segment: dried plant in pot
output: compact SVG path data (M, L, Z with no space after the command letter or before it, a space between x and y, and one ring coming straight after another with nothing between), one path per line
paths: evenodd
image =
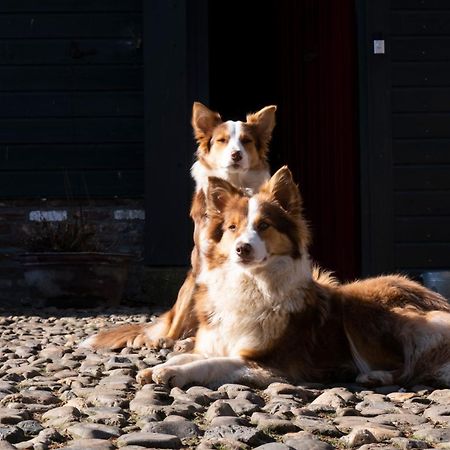
M129 265L132 255L106 252L98 241L94 225L86 223L81 212L66 221L52 222L44 220L27 225L24 229L23 245L28 251L18 256L24 270L24 278L30 290L30 294L33 299L45 300L45 304L60 307L94 307L102 304L115 305L120 303L127 278Z

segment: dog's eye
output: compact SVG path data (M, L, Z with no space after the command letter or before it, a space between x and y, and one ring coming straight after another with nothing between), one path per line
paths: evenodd
M241 140L241 143L244 144L244 145L252 142L252 139L247 137L243 137Z
M269 228L270 225L266 222L263 221L259 223L257 227L258 231L263 231Z
M226 143L226 139L224 138L220 138L216 140L217 142L222 143Z
M236 225L234 224L232 224L228 226L228 229L231 231L235 231L236 229Z

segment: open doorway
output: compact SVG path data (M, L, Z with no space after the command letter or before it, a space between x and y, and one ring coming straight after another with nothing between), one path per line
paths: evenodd
M270 0L266 2L231 0L225 3L209 1L209 16L210 107L221 112L225 118L243 120L245 113L270 104L278 104L277 123L271 148L270 160L272 171L287 163L299 184L304 201L306 215L311 224L313 235L312 258L322 266L335 272L340 279L348 280L360 275L359 170L357 95L356 14L353 0L339 2L310 0Z

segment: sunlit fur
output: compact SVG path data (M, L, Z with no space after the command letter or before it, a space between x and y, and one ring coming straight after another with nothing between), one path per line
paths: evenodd
M263 182L267 180L269 176L267 157L269 143L275 123L275 115L276 107L272 105L264 108L256 113L247 115L247 121L223 121L218 113L213 112L200 103L195 103L193 109L192 124L195 136L198 143L197 159L192 168L192 175L196 183L196 190L207 189L208 177L213 176L224 179L239 188L248 189L253 193L257 191ZM237 162L232 159L232 152L240 152L242 159Z
M80 345L87 347L114 349L126 346L140 347L144 345L151 347L172 346L175 340L184 339L195 335L198 324L193 298L193 294L202 259L201 243L207 239L205 235L206 212L205 193L209 176L221 177L248 194L254 193L270 177L267 159L268 146L275 123L276 106L268 106L255 113L247 115L246 122L223 121L218 113L211 110L199 102L193 104L192 124L198 147L196 154L197 160L193 165L191 172L196 184L196 191L193 197L191 215L195 225L194 232L194 248L191 255L192 268L178 294L177 300L171 310L161 315L155 323L138 325L134 324L126 325L101 332L89 338ZM190 350L193 343L192 338L176 344L179 350ZM238 151L240 155L239 161L233 160L232 153Z
M330 275L311 268L308 252L309 232L302 214L301 199L288 168L283 167L262 188L260 193L250 198L222 179L212 178L207 192L208 248L197 282L195 294L199 325L194 352L170 360L166 363L140 372L137 379L142 383L153 381L181 387L189 383L199 383L209 386L232 382L246 382L263 385L274 380L286 378L294 383L302 381L331 382L355 381L369 385L424 383L450 386L450 307L443 297L402 276L391 275L340 285ZM262 247L257 251L237 252L241 241Z

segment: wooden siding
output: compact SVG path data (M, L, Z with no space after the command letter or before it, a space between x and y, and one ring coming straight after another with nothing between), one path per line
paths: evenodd
M450 65L448 61L450 53L450 3L444 0L392 0L390 4L390 58L391 70L392 150L394 202L394 269L415 273L430 269L450 269Z
M144 192L144 167L142 23L142 0L42 0L38 2L30 0L3 0L0 4L0 197L25 197L108 196L142 197Z
M145 231L145 263L154 266L188 266L192 247L192 222L189 216L190 203L194 189L190 173L195 148L190 121L193 101L198 100L208 104L209 77L208 72L208 37L207 0L146 0L144 4L145 54L145 66L147 75L145 81L145 104L153 106L145 110L145 134L148 145L145 162L146 166L145 195L147 221Z
M360 111L359 125L361 144L360 160L361 168L361 224L362 276L374 275L394 271L394 232L392 150L391 127L391 98L390 94L391 78L389 55L390 50L389 27L389 8L390 0L365 1L356 1L358 20L358 40L360 93L359 97ZM386 54L373 54L373 42L376 37L386 40Z

